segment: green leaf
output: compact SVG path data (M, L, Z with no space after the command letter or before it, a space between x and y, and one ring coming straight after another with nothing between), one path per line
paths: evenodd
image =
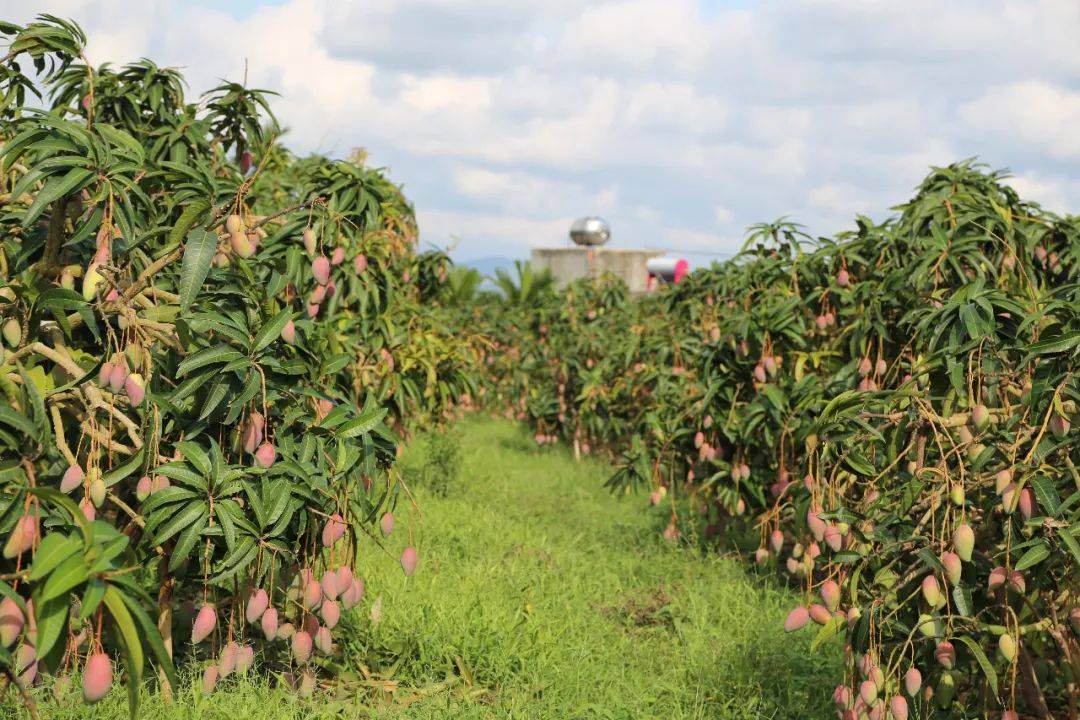
M53 530L45 535L34 556L29 572L28 579L35 582L43 578L82 547L81 543L76 539Z
M1073 557L1078 572L1080 572L1080 542L1068 532L1062 532L1057 535L1069 550Z
M369 432L373 429L380 423L387 413L387 408L376 408L364 412L358 417L343 424L336 433L336 437L345 439L350 438L354 438Z
M234 500L228 499L224 499L218 501L214 509L214 514L220 525L226 542L227 551L232 551L235 545L236 537L236 531L233 512L239 513L239 507Z
M79 615L79 619L84 621L90 617L96 611L103 599L106 587L103 581L99 578L93 578L87 584L82 600Z
M144 457L144 449L139 449L127 462L106 474L101 478L107 487L111 487L122 480L130 476L142 466Z
M974 640L967 636L959 636L957 639L964 643L975 658L987 679L994 694L998 694L998 678L996 672L981 647Z
M37 429L33 422L24 416L18 413L7 405L0 405L0 422L4 423L24 433L28 438L37 440Z
M1056 354L1074 349L1080 342L1080 332L1061 336L1057 336L1043 339L1029 346L1029 353L1032 355Z
M847 625L846 619L841 617L832 617L825 625L821 626L811 644L811 651L815 650L830 639L839 634L841 630Z
M1044 540L1028 549L1024 554L1017 562L1014 568L1017 571L1022 571L1034 566L1046 559L1050 555L1050 551Z
M856 450L852 450L844 456L846 464L857 474L864 476L872 476L877 472L871 462L860 452Z
M203 530L206 526L205 517L200 514L201 521L191 524L181 532L171 554L169 565L169 571L175 571L188 557L199 538Z
M88 521L80 508L72 499L55 488L41 487L35 487L28 492L44 501L61 508L67 512L78 526L83 537L84 545L89 547L94 541L94 532L93 525Z
M100 123L94 123L93 130L100 134L112 145L128 150L134 157L137 162L143 162L145 158L145 151L140 143L127 132L108 124Z
M165 647L157 627L136 599L125 593L119 593L122 599L141 631L141 636L153 653L158 664L164 671L168 680L174 689L179 687L173 663L169 654Z
M199 228L188 233L183 256L180 277L178 286L179 302L181 310L186 312L194 302L211 268L214 256L217 250L217 235Z
M287 308L281 311L263 325L256 335L253 341L251 350L252 354L257 353L279 338L282 330L291 318L291 310Z
M111 615L122 640L121 645L129 675L127 681L129 700L129 710L132 716L137 713L140 687L144 665L144 654L139 633L121 593L115 586L109 586L105 592L103 600Z
M971 617L974 612L972 597L970 589L964 586L960 585L953 588L952 596L957 608L958 612L965 617Z
M167 246L178 246L182 240L195 225L198 221L200 216L206 213L210 208L210 203L204 199L197 199L187 206L181 214L176 223L169 233L167 239Z
M352 356L347 353L339 353L325 359L320 370L320 376L326 376L333 375L345 368L352 360Z
M218 565L219 571L210 579L214 582L219 582L233 576L248 566L253 560L258 550L258 546L253 538L245 537L240 541L235 550L224 558Z
M158 531L154 533L154 541L160 545L179 532L193 524L205 522L208 511L206 506L201 503L194 503L177 513L167 522L162 525Z
M69 614L70 600L65 594L48 600L38 597L34 598L34 607L37 629L37 643L36 647L39 658L48 655L56 644L66 626Z
M219 345L201 350L188 357L178 365L176 374L179 378L195 369L207 366L228 363L244 357L241 353L226 345Z
M1044 475L1035 475L1030 479L1030 483L1040 506L1046 514L1052 517L1057 517L1060 510L1061 502L1060 497L1051 479Z
M939 573L944 573L945 571L944 567L937 556L927 548L923 547L918 550L917 554L920 559L932 572Z
M782 410L785 405L785 398L783 392L774 385L770 383L766 383L762 388L765 395L773 406L778 410Z
M210 416L225 399L231 388L230 383L223 379L221 379L212 385L207 393L202 407L197 417L197 421L201 421Z
M209 456L201 446L192 441L182 441L176 445L184 459L198 470L204 476L208 476L211 471L211 464Z
M85 560L81 554L68 557L49 575L40 594L40 600L45 601L64 595L87 580L89 571Z
M44 211L48 205L76 189L93 176L93 172L85 168L78 167L70 169L63 177L52 177L38 193L23 218L22 227L29 227Z

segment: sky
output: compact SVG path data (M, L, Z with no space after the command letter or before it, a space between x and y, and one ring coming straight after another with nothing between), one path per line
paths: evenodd
M78 20L89 35L88 55L94 64L150 57L161 65L182 65L193 95L247 70L251 85L281 92L273 104L292 150L344 156L354 147L365 147L372 163L386 167L416 205L423 244L447 248L457 260L527 257L530 246L563 245L573 218L600 214L611 223L614 246L661 248L699 264L737 250L749 225L787 215L818 236L849 228L857 213L879 218L908 197L929 168L976 155L992 167L1010 169L1020 193L1060 213L1080 210L1080 2L1069 0L263 0L212 2L206 0L0 0L0 18L23 23L40 11Z

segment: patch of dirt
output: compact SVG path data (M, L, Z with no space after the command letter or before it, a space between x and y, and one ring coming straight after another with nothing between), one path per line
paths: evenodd
M596 609L606 616L616 618L626 626L633 629L664 628L674 632L674 619L671 606L680 587L676 586L669 587L661 585L653 588L645 588L628 593L621 602L615 605L600 606Z

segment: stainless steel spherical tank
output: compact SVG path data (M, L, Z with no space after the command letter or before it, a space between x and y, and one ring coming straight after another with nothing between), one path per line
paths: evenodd
M611 231L607 222L600 217L586 217L573 221L570 230L570 239L579 246L598 246L603 245L611 239Z

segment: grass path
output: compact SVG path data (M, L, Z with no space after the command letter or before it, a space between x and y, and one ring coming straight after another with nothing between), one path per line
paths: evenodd
M808 651L810 632L792 638L778 631L794 597L766 580L752 578L734 561L669 546L660 539L661 513L646 510L642 497L612 498L601 486L608 469L599 461L574 462L563 449L538 451L514 425L473 419L460 427L463 473L442 498L418 487L415 491L425 518L419 524L401 504L389 556L375 553L361 562L368 570L368 588L353 638L343 643L347 661L377 667L399 685L396 702L374 712L379 718L665 718L816 718L831 717L828 700L837 659ZM209 698L188 691L182 712L148 698L145 717L175 720L334 717L368 717L372 711L354 702L304 701L266 686L231 681ZM57 708L51 717L118 717L123 706L119 692L93 713L77 714L81 704ZM405 579L394 559L407 542L409 525L421 559L416 575ZM402 461L407 468L423 463L424 443L414 443ZM378 623L369 618L376 598L382 604Z

